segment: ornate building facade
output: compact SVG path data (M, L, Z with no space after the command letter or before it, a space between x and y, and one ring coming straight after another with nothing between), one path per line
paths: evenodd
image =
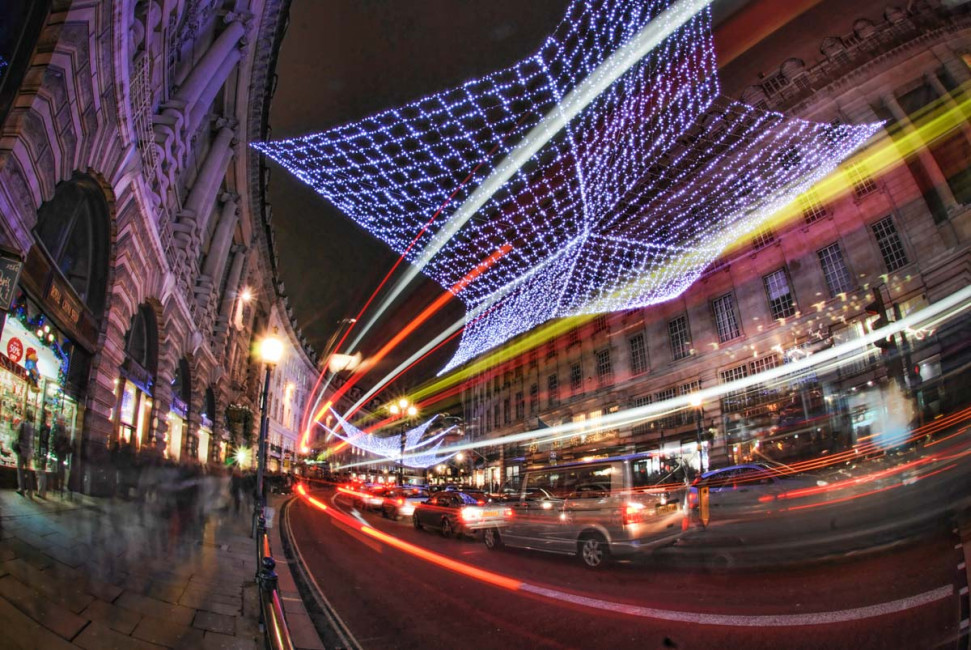
M563 423L581 423L625 408L656 404L768 370L803 356L864 335L874 318L867 308L877 303L893 320L946 297L971 281L971 129L966 104L971 84L971 16L965 3L915 2L904 8L877 1L855 2L851 9L829 0L816 4L731 61L720 72L724 93L756 106L816 121L856 123L885 121L885 135L840 170L847 191L833 196L806 195L792 218L763 231L716 262L686 293L664 305L599 316L476 375L462 394L467 436L478 442ZM880 361L880 352L872 345L867 356L832 373L783 386L759 386L612 430L597 427L553 443L490 446L476 472L477 484L494 484L515 477L523 465L605 454L653 452L641 470L661 475L679 459L701 469L762 456L784 460L849 442L866 433L868 390L880 390L900 371ZM900 380L921 416L930 418L967 401L970 327L966 318L918 338L899 337L908 364ZM923 122L942 113L954 124L912 150L901 150L900 163L874 173L864 165L869 152L905 137L924 138Z
M275 57L284 28L288 2L275 0L135 0L75 2L12 2L13 23L4 29L18 37L0 42L7 65L0 82L0 243L8 260L23 262L4 329L1 443L23 417L49 423L60 419L71 432L82 471L74 472L81 488L97 489L97 468L112 443L127 443L180 461L223 462L233 447L254 441L244 415L257 413L262 370L252 351L254 339L266 333L274 315L306 372L313 373L312 353L293 321L282 284L278 280L263 166L247 143L265 136ZM32 370L28 350L42 363Z

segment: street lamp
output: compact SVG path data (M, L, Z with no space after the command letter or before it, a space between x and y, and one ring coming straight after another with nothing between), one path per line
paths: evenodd
M691 397L690 404L695 410L696 438L698 457L698 472L701 473L704 469L702 459L702 438L703 416L703 401L698 393L694 393Z
M398 470L398 485L404 485L403 468L403 458L405 451L406 437L405 422L406 418L414 418L418 413L418 409L406 398L400 398L397 402L391 403L388 407L389 413L393 416L400 417L399 449Z
M265 470L268 421L268 398L271 370L282 359L284 348L283 341L278 337L274 328L273 332L265 336L258 345L259 358L265 364L265 377L261 400L261 421L258 442L257 475L257 499L255 517L258 522L265 502L264 474Z

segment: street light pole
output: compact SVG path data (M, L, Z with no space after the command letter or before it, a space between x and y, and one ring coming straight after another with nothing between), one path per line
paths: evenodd
M254 507L254 536L260 533L264 523L265 490L264 477L266 463L268 419L268 398L271 370L279 361L283 354L283 343L276 335L276 329L273 333L265 336L259 345L259 355L265 366L265 377L261 400L261 419L258 443L256 496Z

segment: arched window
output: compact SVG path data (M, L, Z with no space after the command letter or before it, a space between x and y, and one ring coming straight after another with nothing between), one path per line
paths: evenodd
M141 305L133 317L132 322L126 337L126 345L125 349L127 359L138 364L153 380L157 367L157 328L154 314L148 305Z
M109 210L102 191L94 180L86 176L79 176L58 186L52 199L41 206L34 232L37 239L53 263L95 317L100 320L105 305L108 262L109 230Z

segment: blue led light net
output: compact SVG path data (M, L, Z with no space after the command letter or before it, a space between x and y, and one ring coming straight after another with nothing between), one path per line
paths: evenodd
M671 0L592 0L572 3L563 21L535 55L512 67L354 123L304 137L253 145L304 181L358 223L456 295L467 305L467 324L458 350L447 367L454 367L552 318L642 307L673 298L685 290L732 240L759 227L761 221L819 180L881 127L877 124L838 126L806 122L720 98L708 8L691 16L556 130L548 125L579 88L613 66L613 56L662 23L680 6ZM525 144L539 137L545 144L531 156L455 231L446 227L476 190ZM469 271L500 250L506 251L470 282L461 282Z

